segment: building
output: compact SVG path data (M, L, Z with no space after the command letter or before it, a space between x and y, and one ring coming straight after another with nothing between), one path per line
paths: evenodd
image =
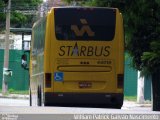
M15 35L10 35L9 38L9 42L10 46L9 44L9 49L14 49L15 47L14 42L15 44ZM5 34L0 34L0 49L5 49Z
M9 49L18 50L22 50L22 35L20 35L10 34L9 41L9 45L10 43L9 48ZM27 42L31 40L31 35L25 35L23 39L24 39L25 44L24 45L24 49L29 50L30 48L30 42ZM5 49L5 34L0 34L0 49Z

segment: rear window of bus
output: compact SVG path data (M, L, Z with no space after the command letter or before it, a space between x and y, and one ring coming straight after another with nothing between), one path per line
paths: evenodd
M55 8L54 15L55 13L55 31L56 39L59 40L65 40L72 41L77 40L81 41L82 40L105 41L109 41L113 40L115 35L116 17L116 9L102 8Z

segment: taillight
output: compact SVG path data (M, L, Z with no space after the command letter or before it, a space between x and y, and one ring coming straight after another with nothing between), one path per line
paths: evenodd
M51 73L45 73L45 86L46 88L50 88L51 86Z
M117 87L119 88L123 88L124 86L124 74L118 74L117 77Z

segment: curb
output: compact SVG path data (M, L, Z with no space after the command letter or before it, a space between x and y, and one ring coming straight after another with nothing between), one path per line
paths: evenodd
M152 107L152 106L151 102L147 101L146 101L143 103L137 103L136 101L132 101L124 100L125 102L125 106L129 106L130 107L134 106L139 107Z
M0 98L4 98L13 99L29 99L29 95L22 95L14 94L2 95L0 92Z

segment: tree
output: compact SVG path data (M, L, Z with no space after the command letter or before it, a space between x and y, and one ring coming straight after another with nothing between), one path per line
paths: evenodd
M82 1L81 4L84 5L96 6L107 7L115 7L119 8L121 12L122 12L124 17L125 35L126 50L128 51L133 58L133 67L137 69L137 70L141 70L144 75L149 75L149 73L152 77L153 98L153 110L156 111L160 111L160 81L160 13L159 15L160 7L160 1L158 0L128 0L90 0L86 1ZM70 2L74 0L66 0Z
M157 0L150 0L136 1L136 0L131 3L135 5L130 6L130 13L131 16L128 15L129 13L127 13L128 20L128 28L132 28L132 30L126 32L130 32L131 36L131 37L127 42L127 49L132 56L133 58L133 63L134 67L138 70L141 70L144 75L146 75L150 74L152 77L153 98L153 110L156 111L160 111L160 87L159 89L160 81L160 74L159 76L160 70L160 43L160 16L158 12L160 9L160 2Z
M25 27L29 28L27 27L32 27L32 25L35 20L36 16L32 14L30 14L28 13L34 10L37 10L39 4L42 3L42 0L11 0L11 27ZM4 30L5 28L5 21L6 17L5 12L7 4L7 0L0 0L0 31Z

